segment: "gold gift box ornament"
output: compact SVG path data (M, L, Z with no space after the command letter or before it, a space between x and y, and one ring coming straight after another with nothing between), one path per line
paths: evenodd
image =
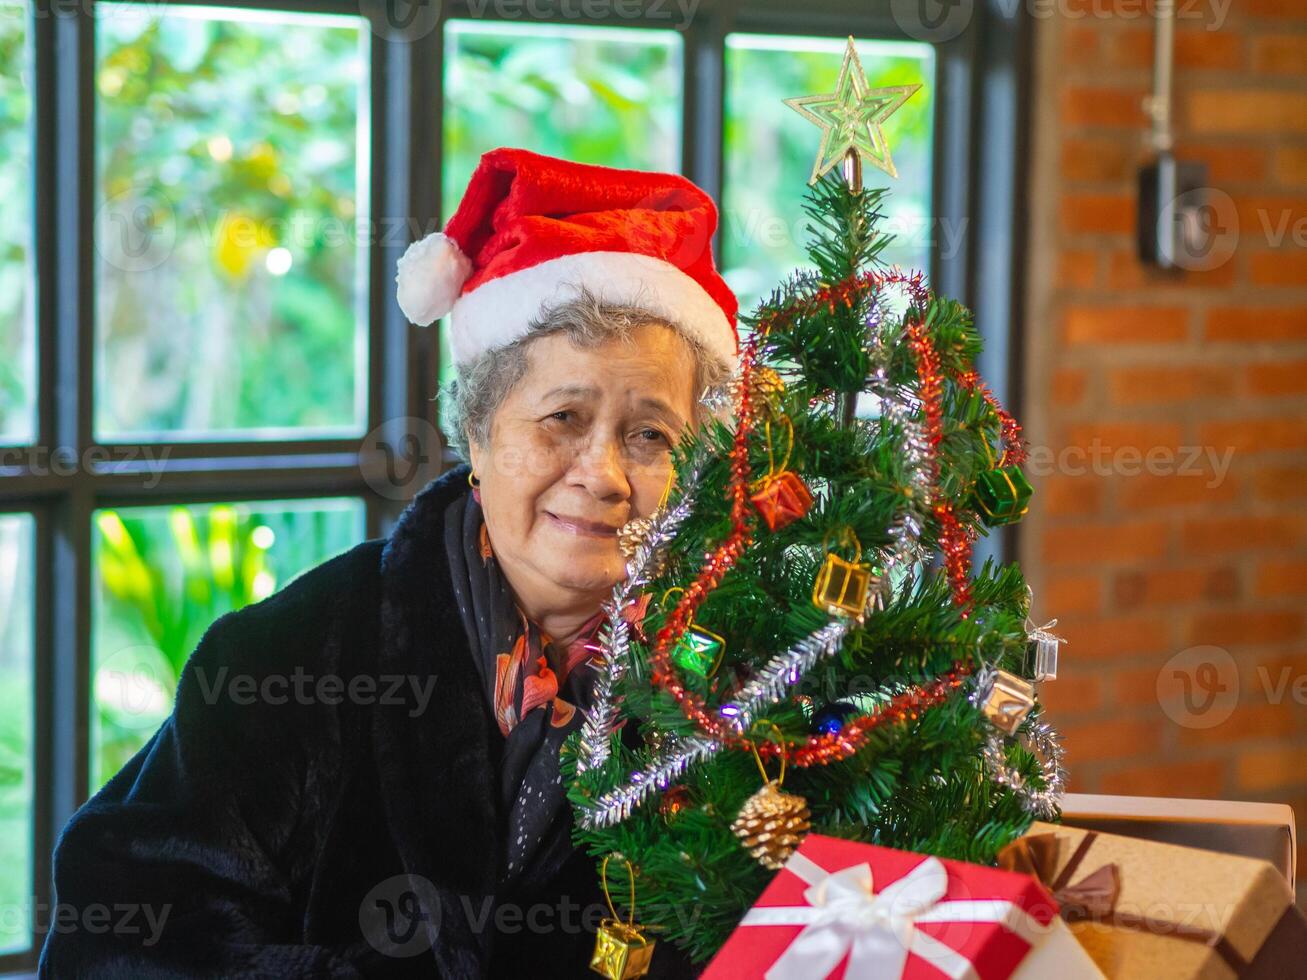
M643 976L648 973L655 945L653 941L646 939L638 928L615 919L603 919L598 929L594 954L590 965L592 970L611 980L627 980Z
M602 920L597 931L595 948L590 964L591 970L611 980L631 980L648 974L656 942L645 937L642 928L634 923L635 898L634 869L628 859L617 854L626 866L630 880L629 919L622 922L613 905L608 887L606 872L607 864L613 853L603 858L600 871L602 887L611 917Z
M874 571L871 566L861 562L861 544L852 530L846 527L843 531L843 541L851 540L855 548L855 557L849 562L833 552L828 552L814 582L812 600L817 607L831 614L848 615L860 621L863 617Z

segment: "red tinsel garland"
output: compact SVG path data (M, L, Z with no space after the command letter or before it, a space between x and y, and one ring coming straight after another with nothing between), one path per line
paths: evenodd
M939 525L938 544L943 556L954 604L960 608L963 618L968 617L971 601L970 573L971 553L970 538L957 516L951 502L944 499L940 487L939 447L943 439L942 410L942 376L938 354L921 324L914 319L907 322L906 330L910 348L916 360L927 437L933 451L929 463L935 498L933 509Z
M668 691L701 733L736 748L750 747L751 739L737 734L707 707L705 699L685 687L670 659L670 651L694 619L694 613L752 541L754 515L747 496L751 472L748 457L748 438L756 425L750 385L761 337L790 323L794 317L821 304L833 313L838 302L848 307L868 288L879 290L888 284L904 284L922 309L930 297L919 274L907 276L896 270L886 273L872 271L847 278L760 320L753 336L742 348L737 429L730 454L731 532L710 556L658 632L650 654L653 683ZM906 325L910 347L916 359L928 438L933 449L930 465L937 498L933 509L940 527L938 538L944 557L954 602L967 617L970 605L970 538L954 512L953 505L940 497L938 448L942 439L942 375L938 354L921 324L914 319ZM789 763L799 767L829 763L853 755L865 742L869 733L884 724L916 719L921 711L943 702L971 672L970 666L959 662L946 674L896 696L883 708L847 721L837 732L811 736L802 744L783 748ZM1001 420L1006 461L1015 464L1025 459L1019 427L972 370L954 378L962 386L979 391ZM766 741L757 750L764 756L778 755L782 747Z

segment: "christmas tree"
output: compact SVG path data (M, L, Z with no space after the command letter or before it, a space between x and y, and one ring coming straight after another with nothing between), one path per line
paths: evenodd
M860 186L863 158L894 174L879 123L916 88L868 90L851 41L835 94L786 101L823 127L823 141L807 196L812 271L796 272L741 323L746 329L738 370L726 386L703 395L714 414L674 450L675 479L657 513L622 530L629 571L610 601L594 707L564 748L563 769L575 815L575 841L601 860L614 896L636 895L639 924L702 962L716 951L807 831L986 864L1037 817L1054 817L1063 779L1056 734L1040 721L1034 682L1054 676L1058 640L1029 621L1031 595L1016 565L970 567L975 537L1021 517L1029 501L1019 429L972 369L982 345L969 311L958 302L933 295L922 277L882 264L884 190ZM618 923L600 943L645 942ZM647 593L648 611L638 625L622 612ZM626 747L620 728L639 725L641 747Z

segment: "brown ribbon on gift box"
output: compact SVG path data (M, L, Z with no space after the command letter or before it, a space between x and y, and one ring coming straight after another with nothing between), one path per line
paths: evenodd
M1117 911L1115 907L1120 891L1120 866L1109 862L1072 883L1096 836L1097 832L1087 831L1060 873L1055 871L1061 842L1057 834L1037 834L1017 839L998 854L998 865L1001 869L1034 875L1048 889L1059 904L1062 916L1067 922L1092 921L1131 930L1144 931L1208 945L1240 978L1289 977L1300 965L1294 950L1301 937L1301 930L1295 928L1296 910L1291 902L1267 937L1253 963L1249 963L1222 935L1212 931L1155 918Z

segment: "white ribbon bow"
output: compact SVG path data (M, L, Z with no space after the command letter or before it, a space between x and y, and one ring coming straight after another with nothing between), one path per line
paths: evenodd
M765 974L766 980L813 980L829 976L848 953L845 976L851 980L899 979L910 954L920 956L953 980L969 980L978 976L972 963L957 951L915 928L919 923L980 922L1001 924L1034 945L1042 928L1017 905L1000 899L940 902L948 888L948 871L935 857L929 857L903 877L876 893L870 866L865 862L830 874L803 855L795 851L784 867L810 884L803 894L808 906L782 907L755 907L746 914L740 925L801 925L805 927Z

